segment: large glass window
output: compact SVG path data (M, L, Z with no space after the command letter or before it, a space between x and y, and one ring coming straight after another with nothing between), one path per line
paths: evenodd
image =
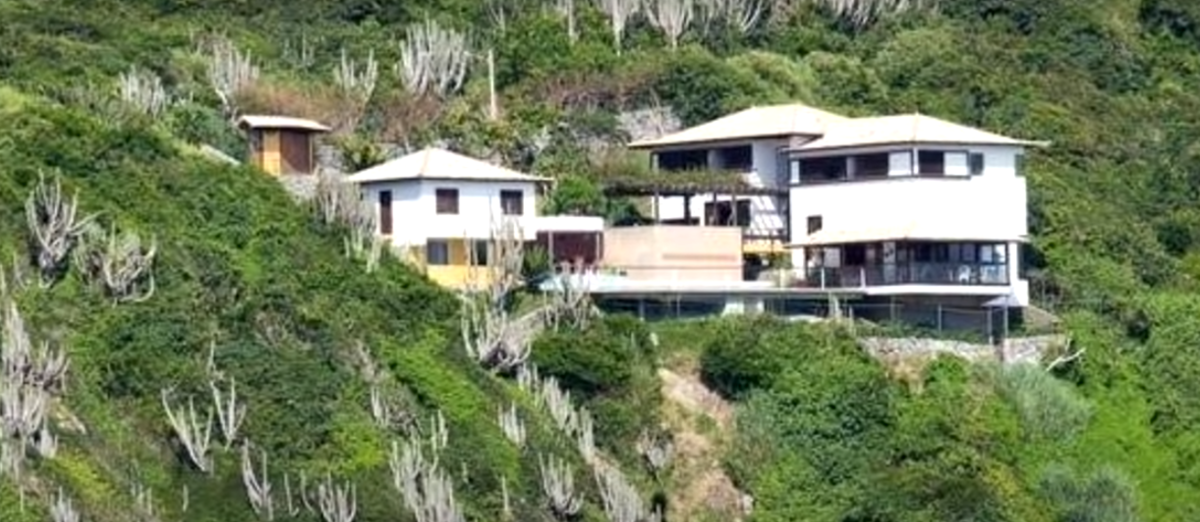
M945 175L945 151L932 151L922 150L918 152L918 166L920 175Z
M877 154L868 154L856 156L854 158L856 168L855 173L855 178L866 178L887 177L889 170L889 153L879 153Z
M847 158L843 156L837 156L835 157L809 158L800 160L800 177L801 183L838 181L847 179Z
M662 171L703 170L708 169L708 150L704 149L698 150L690 150L664 151L656 153L657 163L658 169Z
M724 201L705 203L706 224L720 226L737 226L746 227L751 225L751 201L743 199L736 202Z
M750 171L753 167L753 162L752 147L748 145L744 146L727 147L716 149L717 169L741 171Z

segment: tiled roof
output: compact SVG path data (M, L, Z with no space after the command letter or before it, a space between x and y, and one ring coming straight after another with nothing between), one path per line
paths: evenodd
M348 176L345 181L356 183L367 183L398 180L420 179L490 181L515 181L536 182L545 181L549 179L519 172L439 148L431 147L366 169Z
M754 107L693 127L655 139L632 142L629 147L635 149L650 149L670 146L771 138L807 137L812 139L798 142L792 149L800 151L905 143L939 143L985 145L1043 146L1048 143L1016 139L920 114L856 118L850 118L800 104Z
M774 137L787 137L797 135L820 135L829 124L847 119L843 116L801 104L752 107L703 124L655 139L638 141L628 146L635 149L708 142L727 141Z
M984 145L1009 145L1018 146L1043 145L1043 143L1016 139L920 114L901 115L847 119L828 126L819 138L802 144L792 150L801 151L845 148L876 145L934 143Z

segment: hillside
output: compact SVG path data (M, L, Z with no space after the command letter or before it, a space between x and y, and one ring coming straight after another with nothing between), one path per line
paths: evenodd
M242 447L255 471L266 454L276 520L350 521L304 508L301 501L353 484L357 522L454 519L412 517L410 504L453 490L466 520L611 520L593 471L620 469L644 505L666 505L674 520L730 520L732 507L753 498L752 520L959 520L1068 521L1193 520L1197 517L1200 349L1200 213L1196 213L1200 93L1200 9L1183 0L1047 0L904 2L778 1L760 13L756 3L704 0L713 16L697 14L675 44L645 16L634 16L616 36L599 3L573 2L571 22L538 0L376 2L0 1L0 259L4 276L6 374L0 386L5 435L0 520L47 521L50 507L68 499L87 522L268 520L248 501ZM461 345L458 300L387 255L375 268L344 254L347 229L292 201L277 183L248 168L226 167L195 152L202 143L240 157L247 148L227 122L236 112L283 112L330 122L351 165L366 165L381 159L374 143L441 144L559 178L550 207L624 217L637 211L634 202L607 198L596 188L609 176L641 175L637 159L594 150L674 119L690 125L749 105L796 100L851 115L918 111L1007 134L1054 142L1028 164L1033 240L1028 262L1035 301L1060 315L1082 358L1056 368L997 368L944 359L896 369L871 360L837 327L727 320L649 326L618 316L553 329L535 341L532 360L554 386L481 368ZM26 203L31 192L61 182L64 197L78 196L78 220L94 216L75 252L40 274ZM194 397L199 426L233 385L246 416L233 437L214 419L209 453L197 456L167 417ZM442 84L405 81L400 41L420 41L425 34L446 66ZM542 471L551 455L566 462L582 505L576 517L547 499ZM151 267L115 293L93 261L120 253L146 257L154 246ZM580 447L582 416L562 407L559 385L592 414L598 458ZM409 496L394 484L393 459L418 464L416 448L441 471L409 474ZM14 347L44 343L70 361L61 379L51 359L16 360ZM638 446L663 448L673 436L678 455L673 467L648 465ZM16 406L33 406L48 392L50 438ZM523 436L497 421L513 406L525 427ZM496 112L490 110L487 51L495 58ZM12 379L30 365L47 370L43 380ZM137 235L138 243L104 242L106 233ZM881 6L866 19L854 6Z
M243 488L242 448L247 448L257 478L274 485L275 510L280 519L307 519L317 513L302 508L301 488L315 510L323 488L353 484L359 520L380 520L403 512L399 491L393 491L392 459L410 454L404 445L414 440L455 479L462 509L471 519L496 519L507 496L513 520L535 520L543 515L539 461L555 458L579 474L580 492L593 488L572 439L559 433L538 400L545 388L491 376L461 349L456 299L387 257L369 274L362 263L343 259L342 230L321 224L312 210L296 206L275 182L251 170L223 168L154 130L133 125L111 126L74 111L55 107L4 89L0 93L5 163L2 194L5 276L5 335L5 384L20 395L3 403L7 423L23 405L35 409L41 389L50 394L49 439L32 419L7 433L5 450L27 457L9 462L0 491L0 515L5 520L45 520L43 506L60 494L89 520L256 520ZM140 236L140 246L83 235L65 271L38 272L27 260L35 248L24 214L26 197L41 186L54 202L55 180L62 180L62 203L78 194L77 224L88 216L114 239ZM133 277L132 293L117 294L119 270L135 266L121 252L153 255L152 277ZM601 451L616 447L614 429L635 430L638 416L603 424L595 431ZM513 408L522 436L509 440L497 421L498 411ZM615 350L626 354L632 329L613 324L603 337L621 340ZM44 341L52 353L65 352L65 376L37 354ZM87 269L94 248L116 269L98 277ZM61 386L14 378L28 364ZM188 428L177 432L167 413L168 405ZM32 500L22 511L17 486ZM188 416L189 397L198 415ZM595 517L596 505L582 511Z

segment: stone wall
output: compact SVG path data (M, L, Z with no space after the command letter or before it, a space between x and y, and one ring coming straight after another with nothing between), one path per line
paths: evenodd
M288 193L294 197L297 201L304 202L311 200L315 195L318 182L318 177L315 175L279 175L278 180Z
M1043 335L1038 336L1010 338L1001 345L996 345L958 341L921 338L887 338L881 337L859 338L859 345L871 355L881 359L890 359L948 354L960 357L970 361L997 360L1007 364L1026 362L1038 363L1046 352L1055 347L1065 345L1068 338L1064 335Z
M619 130L627 136L630 141L635 141L655 139L667 134L676 132L682 128L681 122L669 108L646 108L619 113L618 118Z

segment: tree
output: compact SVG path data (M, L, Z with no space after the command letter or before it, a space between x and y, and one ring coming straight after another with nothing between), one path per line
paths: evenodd
M662 31L667 38L672 50L677 49L680 36L685 32L692 19L695 9L695 0L648 0L646 7L646 13L651 23Z
M641 8L641 0L596 0L599 8L606 14L609 19L612 33L615 52L620 56L624 33L628 23L631 19Z

